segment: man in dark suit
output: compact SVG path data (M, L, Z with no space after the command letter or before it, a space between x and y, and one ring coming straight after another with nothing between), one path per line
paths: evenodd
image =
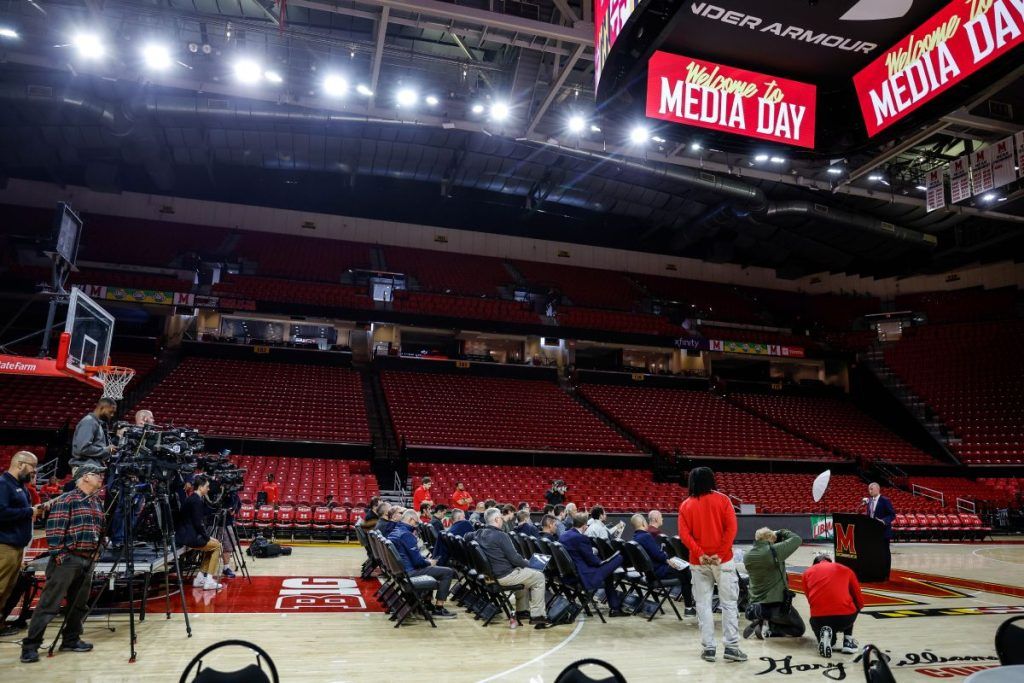
M574 563L585 588L592 591L604 586L610 610L609 616L614 617L628 616L621 608L622 598L615 589L612 577L616 569L622 565L623 557L618 553L604 563L599 559L592 539L583 534L582 530L589 520L588 513L576 513L572 519L573 527L562 534L559 538L560 543L564 546Z
M452 525L445 533L455 536L463 537L474 530L474 525L465 518L465 512L458 508L453 508L451 515ZM444 567L448 566L449 558L447 547L443 544L442 534L439 534L437 542L432 552L432 557L437 560L437 564Z
M668 562L669 557L664 551L656 537L647 530L649 524L642 514L634 514L631 519L631 524L634 530L633 540L644 549L651 560L658 578L678 578L680 581L686 616L696 616L696 612L691 583L691 572L688 566L681 570L672 567Z
M538 539L540 533L536 526L531 522L529 509L521 509L516 514L516 519L517 523L513 530L517 533L524 534Z
M879 483L871 482L868 488L869 497L865 501L867 515L883 523L885 527L884 534L886 541L885 552L888 559L887 564L891 565L891 557L889 545L893 535L892 526L896 514L893 506L889 498L880 494L880 487Z

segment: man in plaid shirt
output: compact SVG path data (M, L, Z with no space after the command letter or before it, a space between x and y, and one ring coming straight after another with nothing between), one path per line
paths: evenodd
M93 645L80 639L92 583L92 567L99 549L104 519L101 505L96 494L103 486L105 468L88 464L79 467L74 474L76 488L53 501L47 524L46 533L50 556L46 569L46 582L22 645L21 663L31 663L39 661L38 649L41 645L45 631L51 620L57 615L62 601L66 598L68 605L66 623L60 651L87 652L93 650Z

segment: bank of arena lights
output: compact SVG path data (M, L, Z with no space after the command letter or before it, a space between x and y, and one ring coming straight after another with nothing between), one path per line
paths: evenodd
M257 61L247 58L240 58L233 63L233 71L235 79L240 83L250 85L258 83L263 77L263 70Z
M650 134L647 128L641 125L637 125L630 130L629 139L632 144L637 146L644 145L650 138Z
M510 115L511 111L509 105L502 101L496 101L490 105L489 115L492 121L499 122L505 121Z
M410 88L402 88L397 91L395 98L396 104L400 107L413 107L418 101L419 97L417 92Z
M586 121L583 116L576 114L569 117L567 121L567 128L570 133L578 135L584 131L586 127Z
M84 60L101 60L106 54L106 47L101 38L97 34L89 32L82 32L72 35L71 44L74 48L78 57Z
M337 74L329 74L323 79L322 86L324 95L334 98L344 97L347 93L349 89L348 81L343 77Z
M143 46L141 53L143 61L147 69L155 71L164 71L172 67L173 61L170 50L166 45L158 43L150 43Z
M758 154L754 157L754 161L757 162L761 163L765 162L769 160L769 155L765 154L761 153L763 154Z
M283 79L282 75L278 72L273 70L268 70L264 72L264 79L270 83L277 85L282 83Z
M372 89L366 85L361 83L362 84L358 84L356 90L358 94L364 97L371 97L375 94Z
M437 96L432 95L428 95L425 99L425 103L429 106L433 107L438 105L440 100Z
M18 33L15 29L6 26L2 26L0 29L0 39L16 40L20 37Z
M478 115L482 114L485 110L484 104L477 103L472 105L471 109L471 113Z

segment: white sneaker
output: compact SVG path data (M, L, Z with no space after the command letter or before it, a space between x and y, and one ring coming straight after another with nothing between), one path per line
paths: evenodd
M201 572L198 572L195 577L192 586L198 588L202 588L207 578L208 577Z
M223 588L223 584L222 584L215 580L212 576L208 576L203 583L201 587L204 590L219 590Z
M820 629L819 636L819 642L818 647L820 656L827 658L831 658L832 654L832 643L833 631L829 626L824 626Z

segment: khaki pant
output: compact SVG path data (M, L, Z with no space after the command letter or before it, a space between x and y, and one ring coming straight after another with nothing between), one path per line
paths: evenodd
M202 572L215 576L219 573L220 562L222 553L222 544L216 539L211 538L205 545L196 549L205 553L200 568Z
M23 548L18 548L8 545L0 544L0 609L4 606L17 582L17 578L22 566Z
M517 568L508 574L498 579L498 583L503 586L518 585L523 585L524 589L516 592L516 612L524 612L528 608L532 618L546 618L545 591L546 583L544 574L540 571L528 568Z

